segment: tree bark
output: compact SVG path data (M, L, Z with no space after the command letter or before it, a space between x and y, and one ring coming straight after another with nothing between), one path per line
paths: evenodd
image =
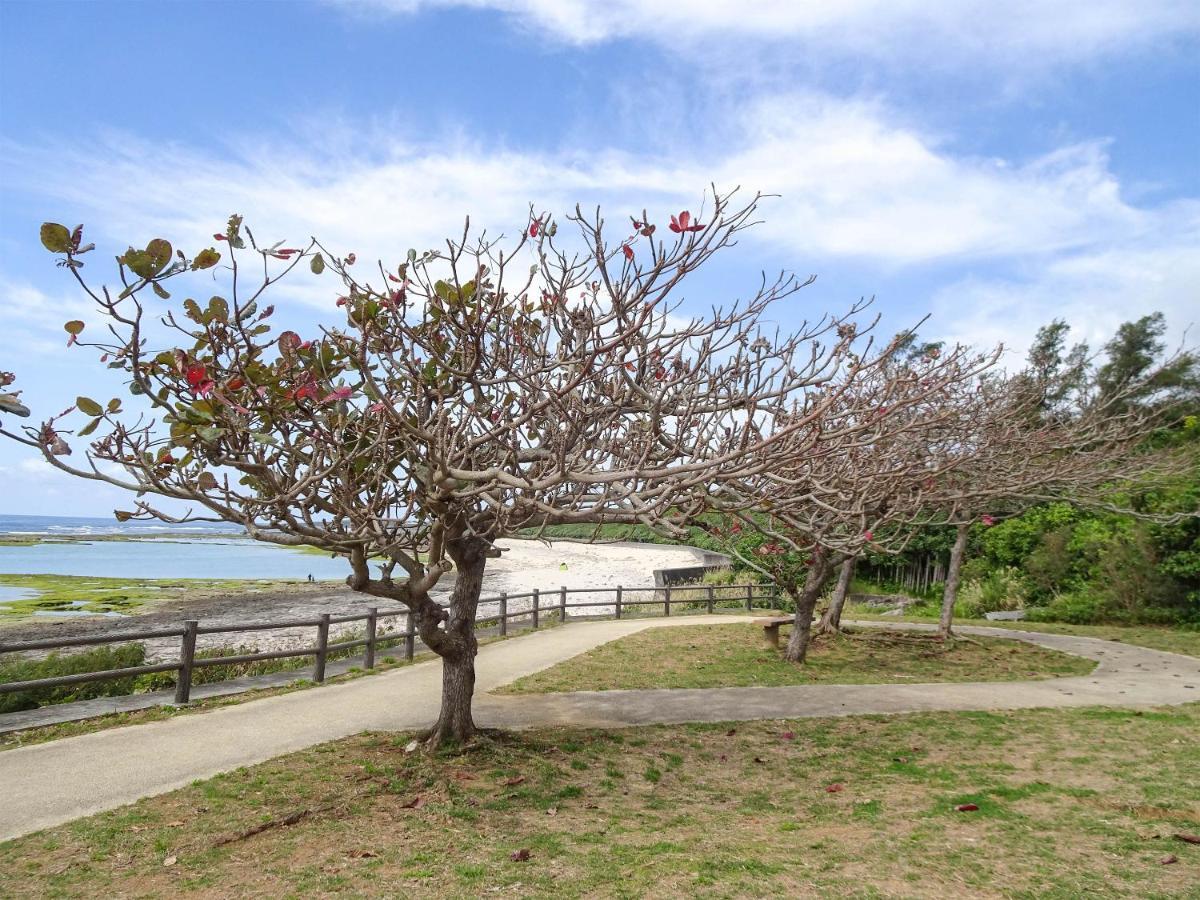
M839 633L841 617L852 580L857 558L852 555L842 562L837 583L829 605L817 628L817 634Z
M950 637L954 607L957 597L960 578L960 571L965 552L970 524L960 524L957 528L956 537L951 553L944 589L938 635L944 639Z
M796 606L792 633L783 657L789 661L804 664L811 637L813 614L817 600L828 577L831 566L827 551L819 547L813 554L808 574L803 587L795 598Z
M478 538L466 538L447 543L447 552L457 569L456 581L450 600L448 615L442 628L430 617L418 616L418 625L423 641L443 658L442 696L439 717L426 736L426 746L430 749L468 742L477 732L471 713L475 682L475 658L479 649L475 629L475 620L487 555L488 543ZM426 636L428 628L436 633Z

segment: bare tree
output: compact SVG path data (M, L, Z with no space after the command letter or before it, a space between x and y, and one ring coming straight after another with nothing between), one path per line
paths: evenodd
M805 661L816 603L833 569L841 564L840 591L843 600L853 561L867 546L879 552L899 552L917 527L937 514L926 500L940 479L960 463L950 450L959 440L961 397L974 391L979 375L995 363L998 352L981 356L961 346L944 355L938 347L916 357L907 355L908 335L902 335L882 350L865 372L857 373L852 383L837 386L837 401L827 415L807 428L789 431L778 443L762 450L773 464L747 478L722 486L722 497L732 498L725 512L739 521L738 534L749 528L765 538L748 554L734 540L729 543L744 564L770 578L795 604L794 626L784 657L795 662ZM837 628L837 617L822 627Z
M643 213L619 242L609 243L600 214L569 216L574 240L560 243L556 221L533 213L516 240L464 234L438 251L410 252L398 267L363 270L353 254L339 255L314 240L302 247L262 246L234 215L217 244L189 258L161 238L118 257L120 287L96 289L81 275L81 230L48 223L41 237L97 305L108 332L92 341L83 338L84 322L66 323L71 342L94 348L109 366L123 371L140 410L127 412L120 397L104 403L81 396L73 408L90 420L72 431L59 415L21 433L0 432L39 450L60 470L127 489L139 498L117 518L236 521L257 540L318 547L348 557L351 588L410 608L422 641L444 660L442 708L427 740L431 746L471 738L477 608L485 566L501 536L564 523L636 523L675 537L709 503L714 485L763 474L772 464L768 448L800 432L826 443L820 423L871 365L853 351L860 334L848 317L824 318L784 336L761 326L768 311L808 283L786 274L762 281L750 298L695 319L681 316L676 296L683 280L752 225L758 198L735 207L729 195L718 195L705 221L681 213L659 230ZM309 336L270 330L272 288L302 262L314 273L338 277L341 321ZM170 301L167 285L211 268L226 290L206 303ZM452 569L457 575L447 607L432 600L430 591ZM152 495L189 502L193 511L178 516L150 502ZM83 462L70 463L68 440L91 436Z

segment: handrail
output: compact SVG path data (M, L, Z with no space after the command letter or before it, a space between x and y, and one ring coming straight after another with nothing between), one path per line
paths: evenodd
M325 666L329 652L364 647L366 669L375 668L375 655L380 646L403 640L405 660L413 660L416 650L417 633L411 612L404 609L381 610L370 606L365 614L333 615L326 613L317 618L202 626L198 620L187 620L179 627L66 638L0 643L0 654L126 642L168 637L182 637L179 661L0 684L0 694L170 671L177 672L175 704L189 703L194 668L306 656L316 657L313 680L319 683L325 680ZM767 600L769 608L779 601L774 587L754 584L650 587L566 588L481 598L479 604L497 604L497 613L476 617L475 628L495 624L501 636L508 635L510 621L527 619L530 629L540 628L542 614L558 615L560 621L566 621L570 609L610 607L614 618L621 619L627 607L662 606L662 615L670 616L672 606L701 606L711 614L717 602L739 601L751 612L756 601ZM202 658L196 656L196 636L310 626L317 629L316 646L298 649ZM329 642L329 626L361 621L366 623L366 637ZM405 630L379 633L379 621L406 616ZM568 602L571 594L613 593L611 601ZM509 605L513 600L531 600L525 608L510 610ZM629 593L652 593L653 599L631 599ZM737 591L737 596L716 596L716 591ZM588 618L604 618L591 613Z

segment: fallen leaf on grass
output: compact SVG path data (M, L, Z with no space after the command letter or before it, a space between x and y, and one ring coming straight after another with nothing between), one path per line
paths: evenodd
M169 867L174 866L177 862L177 855L171 855L166 857L163 861L162 865L165 867Z
M1178 862L1178 857L1173 854L1169 854L1160 858L1159 863L1161 865L1170 865Z
M175 828L184 826L185 822L181 820L166 823L165 827Z
M791 731L786 731L781 734L782 739L789 741L795 740L795 733Z
M411 753L416 751L420 743L416 740L412 740L405 746L404 751L406 753Z
M379 855L373 851L362 849L358 849L354 850L350 850L345 855L350 858L363 859L375 858Z
M527 848L523 848L510 853L510 860L518 862L528 861L531 857L531 851Z
M845 789L845 785L842 783L834 783L826 786L825 791L829 793L834 793L841 792Z
M1200 845L1200 835L1185 833L1175 833L1174 836L1177 840L1183 841L1188 843Z
M421 809L425 804L424 798L420 796L416 796L411 800L406 803L400 805L400 809Z
M463 781L476 780L478 776L470 772L463 770L457 770L453 773L453 777L457 780Z
M764 758L757 756L752 759L756 763L762 764L766 762Z
M978 811L979 809L978 805L971 803L963 804L955 806L955 810L959 812L969 812Z
M515 786L521 784L526 781L526 776L516 776L505 781L504 784L506 786Z
M726 736L732 736L736 735L737 731L737 729L735 728L731 728L726 732Z
M546 810L546 814L549 816L555 816L559 813L556 807L551 807Z

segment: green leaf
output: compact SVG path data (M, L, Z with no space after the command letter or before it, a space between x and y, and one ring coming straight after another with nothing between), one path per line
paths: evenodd
M85 326L83 322L78 320L72 320L64 324L64 330L69 334L77 336L83 331Z
M124 255L120 257L119 261L141 278L147 279L151 277L155 271L152 258L146 251L136 250L130 247Z
M217 264L221 258L221 254L213 248L208 248L199 252L193 260L190 268L194 271L207 269Z
M170 294L159 283L155 282L152 285L154 292L160 299L170 299Z
M131 520L134 516L134 513L122 510L114 510L114 515L117 521L124 522Z
M219 486L216 478L212 473L205 471L198 476L197 483L198 487L202 490L214 490Z
M162 270L171 260L173 253L173 248L168 240L157 238L150 241L146 248L146 253L150 259L155 274Z
M321 254L317 253L312 259L310 263L310 269L315 274L321 274L325 269L325 262Z
M107 412L112 413L120 412L121 402L119 398L112 398L107 405Z
M227 302L223 297L215 296L210 299L207 312L205 317L206 322L214 320L223 323L228 321L229 310Z
M189 298L184 301L183 305L186 315L190 319L198 324L203 324L204 316L200 308L194 299Z
M82 437L87 436L94 432L103 420L100 418L96 418L83 428L77 432L77 436Z
M95 417L103 415L103 409L100 404L93 400L83 396L79 396L76 400L76 407L86 415Z
M277 445L277 440L271 435L266 433L256 432L252 432L250 437L257 442L269 445Z
M72 243L70 231L64 226L58 223L46 222L41 225L39 238L48 251L58 253L65 253L72 249Z

